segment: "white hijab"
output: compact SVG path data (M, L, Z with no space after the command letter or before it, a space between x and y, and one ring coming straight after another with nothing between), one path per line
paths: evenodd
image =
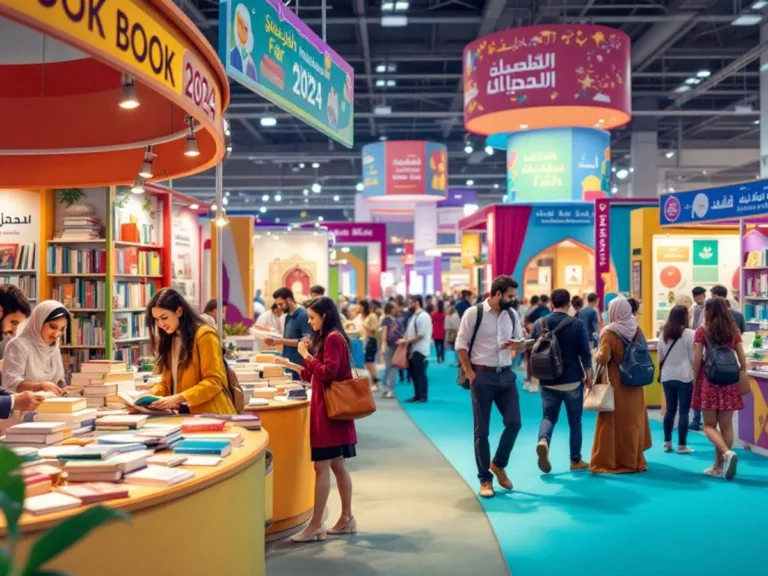
M52 345L43 340L41 332L47 318L58 308L64 308L63 304L54 300L47 300L40 303L35 307L22 332L8 343L5 352L3 367L3 388L10 392L15 391L19 383L26 381L57 383L65 379L65 375L59 341Z
M627 340L633 340L637 332L638 328L637 320L632 313L632 309L628 300L624 296L619 296L613 300L609 306L609 317L610 323L604 327L601 333L601 337L608 331L612 331Z

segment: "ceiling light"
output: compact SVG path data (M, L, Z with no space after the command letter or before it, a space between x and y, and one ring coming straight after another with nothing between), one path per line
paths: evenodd
M674 187L671 186L668 188L668 192L673 192L675 191Z
M199 204L194 203L189 205L189 209L194 210L200 209L199 208Z
M598 124L604 124L605 120L603 119L598 119Z
M685 84L691 85L695 85L701 82L701 80L697 78L692 77L685 79Z
M404 11L408 10L409 6L409 1L405 0L399 0L395 2L395 10L398 11Z
M389 87L395 87L397 83L396 80L392 79L390 79L386 81L386 86Z
M464 147L464 150L466 154L472 154L474 150L473 146L472 146L471 142L467 142Z
M333 201L335 202L339 202L340 200L340 199L339 195L334 195L333 197Z
M374 114L377 115L389 115L393 112L391 106L379 105L374 107Z
M527 129L529 126L526 124L521 124L520 127L520 129Z
M196 157L200 155L200 153L194 130L192 123L192 119L190 117L189 121L190 125L189 132L185 139L185 146L184 155L188 157Z
M475 180L470 179L466 180L466 185L468 186L472 186L474 185L474 181Z
M228 223L228 219L224 216L220 216L220 217L216 219L216 225L221 228L221 227L225 227Z
M233 148L231 143L228 143L226 147L226 151L227 155L231 154Z
M216 212L217 210L217 206L215 203L211 205L211 211Z
M227 137L231 135L231 131L229 121L225 118L221 119L223 120L224 133Z
M355 185L356 191L361 192L364 190L364 185L362 182L360 182Z
M386 84L385 80L381 79L377 79L375 84L377 88L378 87L384 87Z
M302 162L299 165L300 170L305 168L305 164L306 163Z
M148 146L138 174L143 178L147 179L153 177L153 160L156 156L152 151L151 146Z
M141 176L137 176L130 190L134 194L143 194L145 191L144 187L145 181Z
M760 124L760 120L758 119L756 120L754 120L753 124L758 125Z
M381 19L381 27L403 27L407 26L408 21L407 16L393 15L391 16L383 16Z
M394 2L389 1L387 2L382 2L381 7L382 12L390 12L394 10Z
M397 248L396 249L396 253L399 254L403 252L403 248L399 247Z
M259 212L263 214L267 212L267 208L265 206L261 206L259 210Z
M493 185L494 189L499 189L500 187L498 183L496 183Z
M697 72L696 76L703 79L711 76L711 72L709 70L703 69Z
M683 93L687 92L691 90L691 87L686 85L680 85L672 92L679 93Z
M762 14L752 13L747 13L737 16L731 23L732 26L751 26L758 25L762 20Z
M134 79L127 75L124 75L121 90L121 97L118 105L123 109L128 110L134 109L140 106L140 103L138 98Z
M280 223L280 219L278 216L276 219L275 217L275 222L278 223ZM290 231L290 226L289 229Z
M384 64L378 64L376 68L376 73L382 73L386 72L386 65Z
M320 163L316 162L313 162L312 164L312 168L316 169L320 167Z
M611 193L614 195L618 193L618 187L614 186L613 188L612 186Z
M383 135L379 137L379 141L386 141L388 137Z
M226 206L228 205L229 201L227 197L224 197L222 201L223 205Z
M324 217L323 216L319 216L318 219L319 222L323 222L324 221Z
M309 202L308 198L305 198L304 201L305 204L308 204Z
M282 197L280 193L276 194L275 194L274 198L275 202L281 202L282 198Z
M302 193L303 193L303 197L304 195L305 197L309 195L309 190L305 188Z
M752 4L750 8L753 10L761 10L767 6L768 6L768 0L758 0Z
M322 186L317 182L316 182L312 184L311 189L313 193L318 194L322 191Z
M630 173L633 173L634 172L634 168L632 167L630 167L629 170Z
M260 119L260 125L264 127L271 127L276 125L277 121L276 117L266 116Z
M675 152L671 150L665 153L665 157L668 159L670 159L674 157L675 156Z
M623 168L622 169L618 169L616 173L616 177L623 180L624 179L628 177L629 173L629 171Z
M494 149L493 147L488 145L488 146L485 147L485 153L489 156L493 155L494 153Z
M264 194L262 197L262 202L268 202L270 198L271 197L267 194Z

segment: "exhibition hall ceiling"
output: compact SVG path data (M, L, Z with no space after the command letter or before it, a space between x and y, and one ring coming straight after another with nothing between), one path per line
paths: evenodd
M474 151L467 155L462 113L462 50L466 44L479 37L511 27L551 23L594 23L623 29L632 39L633 122L612 134L613 165L629 167L631 131L657 131L662 161L676 168L667 176L682 182L706 185L754 178L759 169L755 160L711 169L674 166L681 149L760 149L758 116L761 20L768 1L716 0L643 1L613 0L344 0L327 0L327 42L355 68L355 148L346 148L237 84L232 84L232 103L228 112L232 135L232 152L224 166L224 187L229 193L229 209L266 205L268 210L305 211L331 219L352 218L356 188L361 178L360 149L367 143L382 140L416 139L443 142L448 146L450 186L466 186L469 180L478 192L481 204L500 201L504 190L505 156L500 152L487 156L481 138L471 138ZM219 0L175 0L217 47ZM322 34L322 0L290 0L286 3L317 33ZM215 174L211 171L174 183L182 191L210 199L214 188ZM406 16L405 26L383 26L382 15ZM314 183L323 186L320 194L303 195Z

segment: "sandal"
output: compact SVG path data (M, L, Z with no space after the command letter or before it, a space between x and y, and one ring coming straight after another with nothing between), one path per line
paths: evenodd
M714 466L711 467L704 470L704 474L710 476L719 478L723 478L724 474L722 468L717 468Z

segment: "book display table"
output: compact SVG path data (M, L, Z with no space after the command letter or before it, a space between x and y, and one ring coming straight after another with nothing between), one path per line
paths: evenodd
M266 431L252 431L234 427L244 437L244 444L237 448L216 467L181 466L196 473L194 478L173 486L160 488L134 485L129 485L130 497L123 499L111 500L103 504L130 512L131 523L114 522L98 528L77 545L46 566L50 570L57 570L82 576L134 576L138 574L220 574L230 576L263 576L265 572L265 497L265 458L269 436ZM27 556L33 543L43 531L64 519L82 512L82 508L40 516L23 514L20 521L23 535L17 550L21 557ZM181 417L151 419L153 423L180 423ZM0 519L0 537L5 537L5 521Z
M309 421L310 405L309 401L282 401L272 400L269 406L262 406L249 411L260 415L263 429L269 432L269 449L273 455L273 502L272 523L266 531L268 539L277 539L274 535L296 528L305 522L311 517L314 498L315 477L311 455L309 432Z

